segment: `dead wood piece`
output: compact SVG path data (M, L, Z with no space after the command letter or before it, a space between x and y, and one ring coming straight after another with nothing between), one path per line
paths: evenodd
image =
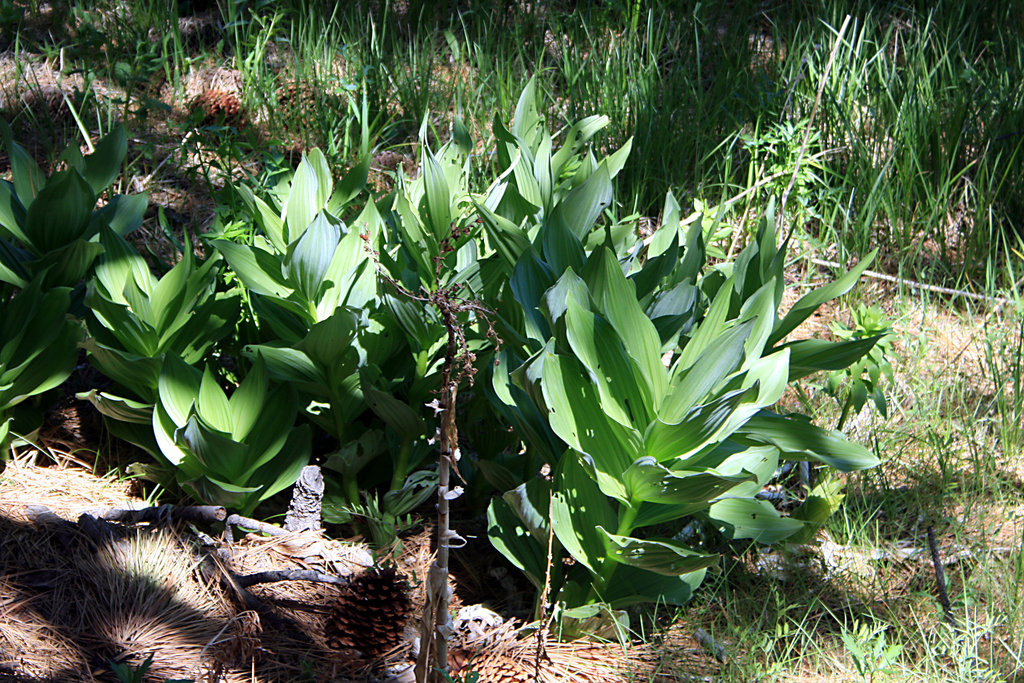
M204 575L208 577L219 577L219 582L226 591L233 593L246 609L256 612L263 623L279 628L298 628L292 620L280 616L274 612L261 600L250 592L241 582L242 578L229 569L221 560L216 553L205 551L203 555L202 566Z
M239 586L246 587L258 584L285 581L307 581L341 585L348 585L350 578L330 575L313 570L297 569L288 569L284 570L270 570L244 575L236 575L235 579Z
M311 465L304 467L294 486L293 495L290 506L285 518L284 529L290 532L295 532L311 530L315 531L321 528L322 503L325 487L323 477L319 466Z
M944 613L946 620L954 630L959 630L959 625L955 616L952 610L947 590L943 563L940 557L935 534L933 526L927 526L927 537L936 579L936 586L938 597Z
M94 518L115 522L130 524L147 523L151 524L164 523L171 521L202 522L211 523L224 521L227 515L225 508L221 506L178 506L167 504L139 509L106 508L87 512Z
M716 640L708 633L702 629L697 629L694 634L699 644L711 653L719 662L724 663L728 660L728 656L726 648Z
M227 527L235 526L253 530L270 535L275 536L287 535L290 532L280 527L257 520L245 517L235 514L230 514L224 521Z

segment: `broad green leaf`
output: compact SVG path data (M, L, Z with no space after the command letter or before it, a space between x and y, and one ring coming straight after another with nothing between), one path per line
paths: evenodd
M543 586L547 566L546 551L546 542L542 545L530 532L505 501L499 498L493 498L487 510L488 536L492 546L511 563L525 573L528 579L539 589Z
M700 471L672 470L659 464L654 458L648 456L639 459L626 470L623 477L630 498L634 501L687 506L687 511L679 515L691 514L704 508L708 502L723 495L738 484L755 480L755 475L748 473L741 473L726 475L711 469Z
M0 118L0 133L9 157L15 192L23 205L30 206L37 195L43 188L46 183L46 178L41 169L22 147L13 140L13 133L5 120Z
M125 236L139 227L142 223L149 204L148 195L144 193L129 195L115 195L97 214L104 219L112 230L121 236Z
M312 440L312 435L308 425L304 425L288 431L288 439L279 451L280 457L275 457L264 465L251 476L250 481L260 483L260 490L258 500L265 500L293 485L300 475L303 468L309 464Z
M210 477L239 485L245 484L242 478L248 459L248 450L247 446L232 439L228 434L209 425L198 416L193 414L188 419L185 426L175 431L175 441L178 446L193 455L204 468Z
M308 302L315 303L341 237L340 227L329 220L324 212L320 212L313 220L302 235L290 245L284 263L285 271L290 281L296 289Z
M607 116L599 115L592 115L573 124L567 131L561 148L554 153L552 159L552 167L553 175L556 179L561 173L563 169L573 156L577 154L580 147L609 124L610 120Z
M27 209L25 224L25 232L32 241L32 247L40 254L54 250L67 244L84 235L88 227L95 201L95 196L88 184L77 171L69 170L54 175L38 193L35 200Z
M613 197L612 185L607 166L601 165L590 177L563 197L553 209L550 219L552 223L560 223L570 230L582 242L594 226L604 209L610 205Z
M99 234L99 243L102 247L102 254L95 265L95 277L102 286L100 294L109 301L124 305L129 304L124 294L129 282L136 282L148 296L155 281L145 261L136 250L122 237L108 227L103 225Z
M694 407L678 422L670 423L657 419L648 427L645 438L647 454L662 462L675 458L685 458L711 443L723 439L747 421L759 409L755 402L758 394L756 387L729 392L705 404Z
M287 298L293 291L288 285L283 276L281 262L278 257L260 248L246 246L223 240L215 240L211 243L224 257L230 267L238 276L248 289L257 294L283 299Z
M342 179L327 204L328 210L337 215L341 215L341 211L365 188L370 166L370 157L366 156L359 163L350 169Z
M475 206L483 222L483 228L490 246L495 249L506 271L510 273L524 252L530 248L530 243L518 226L505 218L496 214L484 205L476 203Z
M216 430L230 435L233 430L233 417L230 405L227 397L219 385L217 379L207 365L203 373L199 390L197 411L203 421Z
M298 346L299 350L303 351L311 360L322 368L330 368L342 365L344 359L351 349L358 322L354 312L345 308L338 308L329 318L313 325L305 339Z
M629 354L635 361L648 385L655 409L659 405L667 390L666 371L661 361L661 345L658 333L652 322L646 316L637 301L633 284L626 279L616 259L610 250L602 248L590 256L598 261L592 271L589 264L591 293L596 305L614 327Z
M808 494L803 503L792 512L792 517L805 523L804 529L787 540L792 543L811 543L818 530L840 507L844 498L842 491L844 484L837 478L825 475L819 482Z
M102 253L103 249L98 243L81 239L77 239L66 245L46 253L32 264L33 271L37 273L44 273L44 284L49 287L62 286L75 286L85 277L96 258Z
M325 377L317 365L303 352L297 349L286 347L279 347L268 345L252 345L245 348L247 355L263 357L268 371L271 377L279 381L288 382L299 382L326 388L327 382Z
M601 592L600 597L614 609L621 609L637 603L645 602L684 605L691 599L693 594L703 581L707 570L703 569L679 576L666 576L627 565L617 565L609 585Z
M85 340L83 347L89 355L90 362L103 374L147 401L155 401L157 397L157 388L162 366L162 358L156 357L144 356L108 347L99 343L91 337Z
M607 416L626 427L646 426L652 418L653 402L648 384L642 377L612 326L602 318L582 308L571 298L567 302L567 316L566 327L568 340L577 357L586 368L591 380L597 388L602 409Z
M452 219L451 208L451 192L442 167L433 154L425 146L422 160L424 185L428 224L435 239L439 242L450 235Z
M602 166L606 166L610 178L615 178L625 165L631 150L633 138L631 136L619 149L602 160Z
M263 200L255 195L249 187L240 183L236 188L254 218L262 228L264 234L277 252L284 253L287 248L287 242L285 238L284 223L281 217Z
M564 273L568 268L578 272L582 272L586 256L583 246L571 231L565 226L558 222L551 222L541 227L541 248L546 261L556 273Z
M98 195L112 184L116 178L120 175L122 163L127 153L127 141L124 125L119 123L102 139L95 145L94 152L84 157L83 162L82 174L91 187L94 194Z
M379 390L371 385L364 379L361 385L364 398L368 407L403 440L416 438L424 433L425 427L423 420L417 412L407 404L396 398L387 392Z
M324 168L319 164L323 158L319 150L314 149L308 155L304 155L293 177L288 197L282 209L281 219L285 222L287 230L286 241L290 244L301 236L325 206L330 193L322 194L324 186L320 174ZM330 183L330 175L328 171L326 182ZM322 166L327 166L324 160Z
M6 180L0 180L0 226L12 237L23 245L27 245L31 243L23 229L26 213L22 203L14 193L14 186ZM5 236L1 232L0 237Z
M605 559L604 539L596 527L616 528L615 516L605 496L586 472L576 455L567 452L561 459L556 477L556 487L552 503L554 533L566 550L579 562L595 573Z
M188 453L176 444L174 436L179 427L168 413L162 402L155 405L152 416L152 431L161 455L172 465L178 466L188 457ZM188 419L186 414L184 422Z
M865 356L882 337L876 336L868 338L837 342L833 342L820 339L807 339L790 342L782 347L790 350L791 354L789 377L790 381L824 370L832 371L845 369Z
M800 298L778 324L767 342L772 346L782 339L817 310L825 302L847 293L857 282L863 272L872 261L877 253L874 249L852 269L834 282L812 291Z
M841 471L846 472L870 468L879 465L879 459L865 447L847 440L842 433L817 427L799 416L785 417L763 410L749 419L744 426L737 431L736 437L750 442L773 445L780 450L783 458L791 460L811 460L823 462Z
M726 332L732 325L727 319L732 293L732 283L730 279L720 288L703 320L699 324L695 331L691 332L690 337L673 366L673 375L677 375L682 371L695 365L699 357L707 350L718 345Z
M554 432L574 449L591 457L598 472L617 479L642 454L639 435L635 430L607 418L598 393L586 376L586 372L575 358L553 355L545 359L541 372L541 386L550 424Z
M669 540L643 540L621 535L610 533L599 525L598 530L604 537L608 557L622 564L628 565L666 576L677 576L708 568L717 564L720 558L717 554L706 554L698 553Z
M729 537L736 539L751 539L755 542L769 544L778 542L800 531L803 527L803 523L796 519L784 518L766 501L751 499L732 498L719 501L713 504L709 510L709 517L718 524Z
M194 405L199 396L202 374L186 364L176 356L169 354L164 361L163 369L158 380L158 394L161 406L176 427L183 427L186 423Z
M702 402L727 377L741 366L745 357L744 347L754 325L753 320L736 325L720 336L716 343L708 345L690 366L678 373L673 380L672 388L659 410L661 420L670 424L677 423L696 405Z
M153 404L136 401L93 389L89 391L76 394L76 399L89 401L102 415L121 422L151 426L153 409Z

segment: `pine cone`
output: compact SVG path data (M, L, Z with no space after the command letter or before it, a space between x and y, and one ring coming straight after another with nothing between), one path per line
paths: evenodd
M204 122L219 121L234 124L240 123L243 118L242 106L236 94L230 91L221 89L205 90L196 100L196 107L204 113Z
M534 672L532 662L527 664L503 653L492 653L474 657L471 652L461 649L455 649L449 653L449 667L451 674L464 679L470 673L477 672L480 683L528 683L534 680Z
M350 581L331 610L326 627L327 642L332 649L352 648L361 652L365 657L373 659L382 656L400 643L404 626L411 612L407 584L397 576L394 568L369 568Z

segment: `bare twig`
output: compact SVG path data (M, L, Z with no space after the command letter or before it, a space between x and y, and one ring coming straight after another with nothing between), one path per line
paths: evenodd
M235 514L231 514L224 520L226 527L235 526L253 530L270 535L275 536L288 535L288 531L280 527L257 520L245 517Z
M959 625L952 610L947 590L943 564L940 557L935 534L934 529L930 524L927 528L927 537L936 579L936 586L939 600L943 610L947 622L955 629L959 629Z
M1010 299L983 295L972 292L923 283L870 270L864 270L862 276L895 283L915 289L951 296L968 298L974 300L1003 305L1014 303ZM809 259L813 264L842 270L843 265L837 262L814 258Z
M350 578L326 574L315 570L299 569L284 569L263 571L245 575L235 575L235 580L240 587L247 587L258 584L285 581L306 581L340 585L348 585Z
M535 677L539 680L540 674L541 660L546 654L545 650L547 640L548 626L546 619L547 603L551 586L551 572L553 560L553 489L549 492L548 529L548 537L544 586L540 598L540 604L538 626L536 637L537 641L535 659Z

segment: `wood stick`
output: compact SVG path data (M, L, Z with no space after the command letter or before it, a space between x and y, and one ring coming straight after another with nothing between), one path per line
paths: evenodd
M226 526L235 526L253 530L273 536L287 535L289 532L281 527L235 514L230 514L224 521Z
M907 286L911 288L952 296L957 296L990 303L996 303L1002 305L1013 303L1010 299L999 297L992 297L963 290L959 290L915 281L865 269L861 275L868 277ZM813 264L837 269L844 269L843 265L837 262L814 258L809 259Z
M955 630L959 630L959 625L952 611L947 590L943 564L940 557L935 535L934 529L930 524L927 528L927 537L935 574L938 597L947 621Z
M167 504L139 509L112 508L92 510L85 513L97 519L128 524L149 523L163 523L171 521L204 522L208 523L224 521L227 515L225 508L218 506L178 506Z
M308 581L339 585L345 585L349 584L349 578L325 574L314 570L298 569L285 569L283 570L268 570L245 575L235 575L234 579L238 585L243 588L258 584L285 581Z

